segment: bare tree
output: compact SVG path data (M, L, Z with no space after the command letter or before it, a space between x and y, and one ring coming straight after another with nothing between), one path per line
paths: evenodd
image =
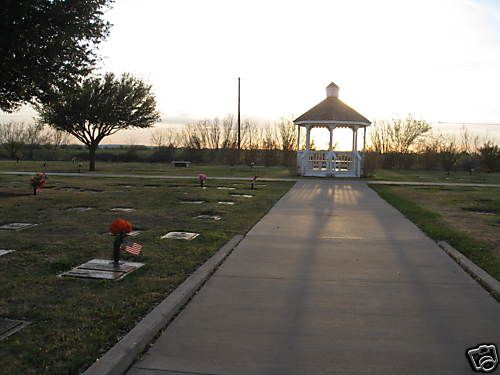
M427 170L432 170L438 168L440 163L439 153L442 147L443 141L442 135L429 134L427 137L420 139L417 146L417 150L420 155L422 163L423 168Z
M67 132L51 128L47 128L43 131L45 132L45 137L47 144L48 145L54 148L60 148L69 144L70 140L70 136Z
M404 119L394 119L390 121L375 122L374 127L371 132L371 141L374 151L381 153L395 152L403 154L408 153L410 150L424 134L431 130L431 126L426 122L422 120L416 120L410 114Z
M440 146L439 154L441 159L442 167L447 172L448 176L455 167L457 162L460 154L458 145L454 137L446 136Z
M237 133L235 130L235 126L234 119L232 115L227 115L222 121L222 130L221 147L225 149L235 149L237 146Z
M177 133L171 129L165 129L157 128L152 131L150 139L151 143L158 148L167 147L172 147L176 145L177 137Z
M295 126L292 121L282 118L276 125L280 138L280 144L282 151L282 164L288 166L292 165L294 153L292 152L295 150L297 143L297 138L295 128Z
M18 159L18 160L22 158L22 150L26 140L25 125L24 123L7 122L0 125L0 143L3 147L7 153L10 158L14 158Z

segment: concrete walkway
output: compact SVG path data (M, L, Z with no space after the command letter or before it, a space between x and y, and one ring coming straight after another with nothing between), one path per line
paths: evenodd
M250 232L215 274L157 340L150 349L129 371L128 375L236 374L472 374L465 355L466 349L484 343L500 343L500 305L440 249L414 225L362 183L335 183L324 181L298 182Z
M466 349L481 343L500 343L500 305L440 249L414 225L362 183L335 183L324 181L298 182L248 234L221 267L158 339L148 352L129 371L129 375L242 374L464 374L472 373L465 355Z

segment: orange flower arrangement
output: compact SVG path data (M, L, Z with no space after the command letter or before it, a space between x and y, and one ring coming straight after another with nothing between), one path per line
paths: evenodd
M132 224L124 219L119 218L112 223L110 227L110 232L116 237L113 244L113 259L114 263L118 265L120 262L120 249L127 234L132 231Z
M119 218L120 219L116 219L111 225L110 228L110 232L114 235L118 235L122 233L130 233L132 230L132 224L129 222L123 219Z

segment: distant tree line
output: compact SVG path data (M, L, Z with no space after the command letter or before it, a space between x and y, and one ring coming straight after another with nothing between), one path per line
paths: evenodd
M96 161L123 162L155 162L168 163L174 160L186 160L196 163L208 163L234 165L239 164L271 166L281 165L292 168L296 167L297 129L290 120L282 119L274 123L263 126L252 120L243 120L241 127L241 152L237 151L237 124L232 115L221 118L207 119L193 122L180 129L160 127L152 129L150 139L151 147L131 145L110 149L97 149L94 156ZM365 163L367 174L371 174L377 169L412 169L443 170L449 173L459 170L472 172L477 171L496 172L500 171L500 147L491 140L472 135L465 127L456 135L435 133L427 122L408 117L407 118L375 122L370 129ZM8 159L49 161L50 160L69 160L76 159L89 162L89 154L85 146L70 145L68 133L37 124L0 123L0 158Z
M221 119L217 118L197 121L187 125L181 131L175 131L171 129L157 129L152 132L151 142L156 148L155 154L159 161L169 161L180 158L195 162L227 164L258 164L266 166L281 165L291 167L295 166L296 160L297 136L295 127L292 121L283 118L275 123L260 127L254 120L244 120L241 125L241 151L238 153L237 140L237 124L232 115Z
M38 124L27 124L23 123L7 122L0 125L0 157L21 161L22 159L33 160L37 158L40 150L44 150L46 156L50 159L54 157L55 151L64 147L69 144L70 138L66 132L56 130L52 128Z
M370 173L377 169L390 169L394 168L407 169L443 170L448 173L458 170L464 170L471 173L475 171L496 172L500 171L500 148L492 140L480 138L471 134L464 126L458 135L435 133L427 122L409 116L403 119L375 122L370 133L370 141L366 156L366 172Z

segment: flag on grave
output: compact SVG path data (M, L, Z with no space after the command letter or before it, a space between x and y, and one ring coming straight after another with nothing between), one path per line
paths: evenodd
M134 242L131 241L126 243L125 242L124 251L136 256L138 256L140 253L143 247L141 244Z

